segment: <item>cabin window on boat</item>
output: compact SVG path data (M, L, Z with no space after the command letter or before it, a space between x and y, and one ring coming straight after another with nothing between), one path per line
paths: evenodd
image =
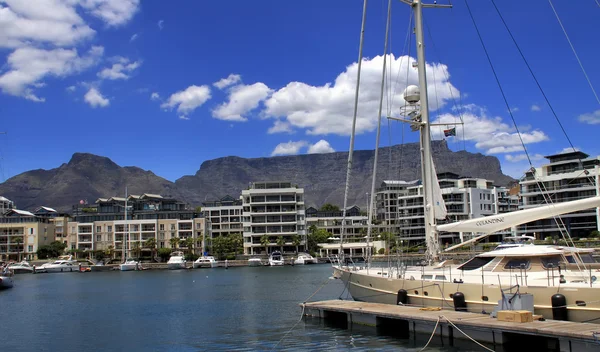
M422 280L431 280L433 276L434 275L422 275Z
M567 262L572 264L576 263L576 262L573 256L572 255L568 255L564 257L567 259Z
M594 263L596 262L593 257L590 253L581 253L580 256L583 263Z
M435 281L436 280L446 281L446 279L445 275L436 275L435 277Z
M510 260L506 263L506 264L504 268L507 269L529 269L530 267L530 260L526 258L515 258Z
M546 257L542 257L541 259L542 265L545 269L553 268L557 268L558 267L561 260L560 256L550 256Z
M460 270L474 270L480 268L485 265L487 264L495 258L493 257L475 257L463 264L463 265L457 268Z

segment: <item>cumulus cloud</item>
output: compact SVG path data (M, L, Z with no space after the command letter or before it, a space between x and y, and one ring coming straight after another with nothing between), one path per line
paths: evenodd
M102 79L115 80L121 79L126 80L130 78L130 74L135 70L141 65L140 61L131 62L128 58L119 57L115 59L117 62L113 64L110 68L106 68L99 72L98 72L97 76Z
M527 160L527 155L523 153L524 154L514 154L516 155L507 154L505 155L505 159L510 162L518 162L522 161ZM544 159L544 156L540 154L532 154L528 157L533 161L535 161Z
M214 86L219 89L223 89L229 86L239 83L241 80L241 76L238 74L230 74L229 76L218 81L212 84Z
M162 109L172 109L177 107L177 111L181 116L187 117L188 114L192 112L198 107L202 105L211 98L210 88L206 85L200 86L193 85L183 90L175 93L170 96L167 101L160 105Z
M578 147L573 147L575 148L570 147L566 147L556 153L557 154L561 154L570 153L578 151L582 150Z
M277 145L273 151L272 150L271 156L284 155L294 155L299 154L301 148L308 146L308 142L304 141L290 141L286 143L281 143Z
M533 104L530 109L535 112L541 111L541 107L535 104Z
M488 116L485 109L473 105L463 111L462 118L465 125L451 125L460 121L460 116L455 113L448 113L442 114L432 123L441 124L448 124L448 127L456 127L456 137L449 137L463 139L474 142L477 149L483 150L488 154L509 153L513 152L524 151L520 139L514 128L502 121L501 117L494 117ZM526 145L549 140L548 136L541 130L534 129L526 132L521 130L521 137ZM434 139L444 139L443 127L432 127L432 135Z
M68 87L65 89L69 92L74 92L76 90L76 86L73 85Z
M134 15L138 11L139 5L139 0L84 0L79 3L80 5L94 16L101 19L109 26L118 26L127 23Z
M294 132L290 124L281 120L275 120L274 125L268 129L268 134L283 133L290 133L290 134Z
M159 100L160 98L160 97L159 93L155 92L154 91L151 95L151 100Z
M308 147L308 154L314 154L331 153L336 151L330 146L330 145L327 141L322 139L323 140L320 140L316 143Z
M136 33L134 34L130 37L130 42L131 42L135 41L138 37L138 34Z
M103 47L95 46L84 56L79 56L77 49L64 49L62 48L50 50L31 47L23 47L17 49L9 55L7 61L8 71L0 76L0 89L6 94L23 97L33 101L44 101L45 99L37 96L34 91L42 79L48 76L64 77L74 73L79 72L95 64L103 54Z
M109 105L109 100L102 95L97 89L92 87L88 91L84 96L84 100L91 106L95 108L98 107L105 107Z
M353 63L335 78L334 82L318 86L314 86L301 82L291 82L271 95L265 102L264 116L284 120L295 128L306 129L308 134L319 135L333 134L342 135L349 135L351 131L357 70L357 63ZM375 129L378 121L376 114L378 108L383 56L377 56L371 59L364 59L362 66L359 108L356 126L356 133L361 134ZM418 83L417 70L411 66L415 59L407 56L395 57L389 54L388 61L391 65L391 75L394 83L392 87L388 87L393 93L390 102L384 100L384 106L398 107L404 105L403 91L407 85ZM459 92L446 78L450 76L447 66L439 63L427 63L427 74L430 109L435 110L446 104L452 97L458 98Z
M259 82L251 85L238 85L231 88L229 94L228 101L220 105L212 111L212 116L218 119L233 121L245 121L248 119L244 115L257 108L260 102L263 101L271 94L272 90L263 83Z
M164 20L159 20L157 23L157 24L159 28L159 30L162 30L164 26Z
M578 117L578 120L583 123L592 124L590 125L600 124L600 110L596 110L596 111L589 113L583 114Z

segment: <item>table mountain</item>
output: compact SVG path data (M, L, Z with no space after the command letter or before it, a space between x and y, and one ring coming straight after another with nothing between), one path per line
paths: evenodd
M100 197L121 196L127 184L130 194L155 193L183 200L193 205L201 205L203 201L218 199L228 195L236 197L254 181L288 181L305 189L307 206L319 206L328 202L342 206L346 179L347 152L256 158L225 157L203 162L194 176L184 176L172 182L137 167L120 167L108 158L84 153L75 153L69 162L51 170L32 170L13 177L0 185L0 194L12 200L22 209L31 209L43 204L66 212L82 199L91 203ZM448 149L445 140L432 143L434 159L438 172L453 172L462 176L482 177L493 181L497 185L504 186L515 180L503 174L496 157L462 151L454 152ZM413 143L382 148L379 152L377 185L384 180L414 180L420 177L419 144ZM374 155L374 150L355 151L349 193L348 205L356 204L366 208L366 193L370 192Z

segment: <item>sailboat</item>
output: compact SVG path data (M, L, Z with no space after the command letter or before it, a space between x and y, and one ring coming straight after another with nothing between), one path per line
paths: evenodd
M126 190L125 198L124 217L124 224L123 247L123 252L122 257L125 261L121 264L119 266L120 271L131 271L139 269L139 262L131 258L126 259L128 252L127 248L130 242L129 233L127 213L127 187Z
M525 294L531 298L534 313L549 319L554 319L600 323L600 285L596 281L596 275L600 275L600 263L595 263L592 257L593 249L588 249L551 245L524 245L500 248L477 255L461 264L455 264L450 260L440 261L441 253L438 238L439 232L468 232L481 234L471 240L446 249L450 250L481 239L495 232L533 221L600 206L600 196L555 204L452 223L436 225L436 219L443 219L446 211L436 175L430 148L430 129L427 94L422 14L422 7L445 7L449 5L422 4L421 0L401 0L411 6L414 10L419 82L420 87L408 86L404 93L405 100L419 109L408 114L412 129L420 131L422 179L425 210L426 250L425 263L420 266L401 266L386 268L357 267L340 259L333 264L334 276L342 280L354 300L388 304L433 307L483 313L490 313L503 303Z

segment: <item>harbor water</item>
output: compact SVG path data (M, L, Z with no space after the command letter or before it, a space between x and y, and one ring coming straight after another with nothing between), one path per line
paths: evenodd
M140 272L100 272L15 275L15 288L0 291L0 318L3 351L113 351L117 350L140 351L252 351L354 350L361 351L384 350L405 351L418 349L424 346L430 336L419 336L405 340L378 334L375 328L356 326L346 329L330 326L326 322L312 318L301 319L300 302L347 298L347 292L340 280L331 279L331 265L302 266L218 268L174 271L162 270L151 270ZM456 349L444 348L440 340L431 343L437 351L451 351Z

